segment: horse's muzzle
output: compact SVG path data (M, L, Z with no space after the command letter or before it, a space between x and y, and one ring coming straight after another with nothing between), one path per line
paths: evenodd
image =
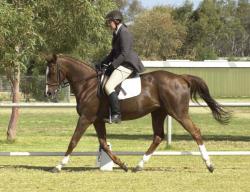
M50 91L44 91L44 97L50 97L52 94Z

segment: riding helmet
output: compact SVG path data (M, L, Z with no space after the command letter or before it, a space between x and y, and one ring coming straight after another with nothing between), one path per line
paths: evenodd
M106 17L106 20L113 21L113 20L117 20L121 22L123 21L123 17L122 13L118 10L114 10L110 12L106 15L105 19Z

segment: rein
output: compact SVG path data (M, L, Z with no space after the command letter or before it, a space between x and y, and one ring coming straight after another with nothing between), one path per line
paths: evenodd
M61 72L59 64L56 62L57 74L56 72L57 77L57 81L54 83L49 83L47 80L47 75L48 71L46 71L46 85L51 86L58 86L60 88L64 88L68 86L69 86L69 82L66 82L64 81L60 83L61 79Z
M47 70L46 73L46 85L51 86L57 86L60 88L58 89L63 88L64 88L69 86L69 82L64 80L64 81L61 82L61 75L62 71L60 69L60 65L57 61L56 63L57 75L57 81L54 83L49 83L47 80ZM77 82L86 81L86 82L94 78L97 78L98 82L100 78L99 78L104 72L99 70L95 70L96 72L97 73L86 78L81 79L73 82L73 83Z
M103 74L103 72L101 71L96 70L96 74L89 77L84 80L87 81L93 78L97 78Z

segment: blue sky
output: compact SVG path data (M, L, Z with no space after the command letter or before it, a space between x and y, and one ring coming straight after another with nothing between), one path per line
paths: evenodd
M175 6L180 6L184 4L185 0L140 0L140 1L144 7L149 8L154 7L152 6L163 5L169 5L173 6L177 7ZM202 0L189 0L193 2L194 6L194 8L196 8Z

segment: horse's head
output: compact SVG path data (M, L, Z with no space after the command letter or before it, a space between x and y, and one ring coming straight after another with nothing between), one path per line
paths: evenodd
M46 57L47 62L46 75L46 83L45 96L51 96L53 97L57 92L60 88L61 83L65 80L65 76L62 72L60 67L60 63L58 62L58 58L56 54L51 55Z

